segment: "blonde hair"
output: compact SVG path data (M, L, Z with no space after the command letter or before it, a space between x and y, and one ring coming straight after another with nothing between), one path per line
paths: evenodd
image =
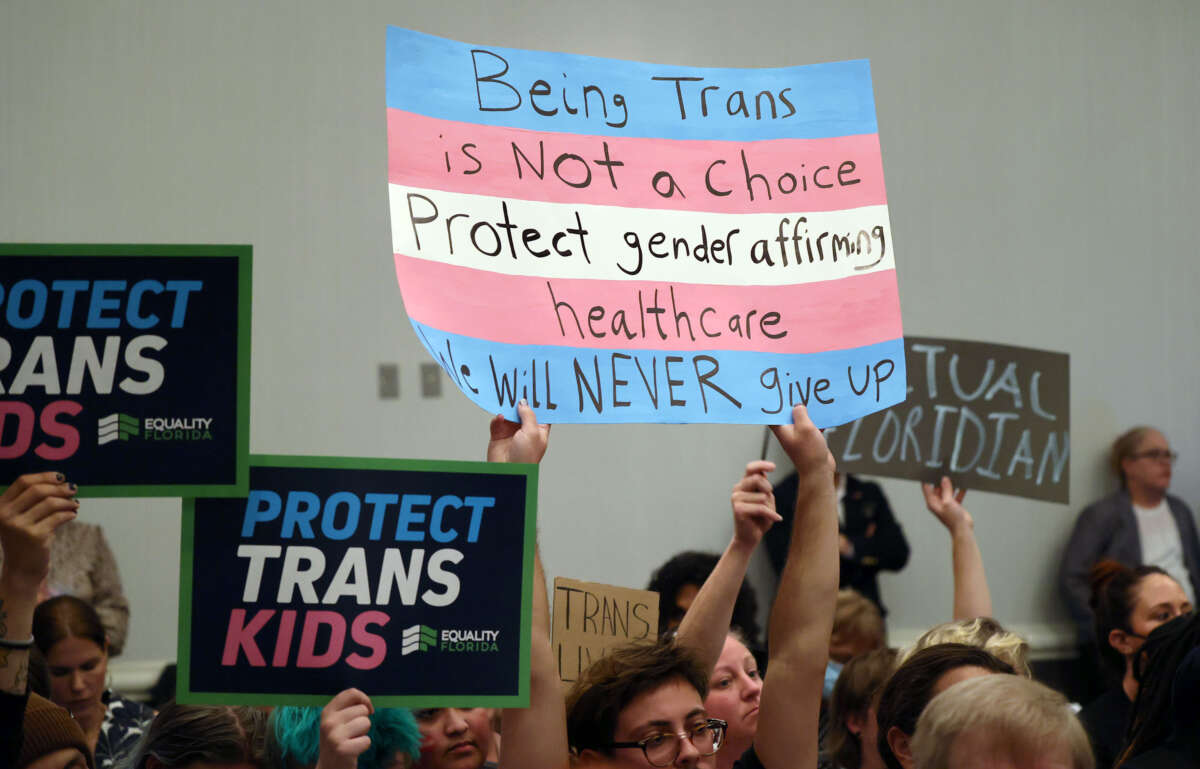
M979 677L951 686L932 700L920 716L912 742L916 769L950 769L949 757L955 740L966 732L985 733L990 739L990 749L1010 756L1019 766L1023 759L1044 754L1055 747L1064 747L1070 755L1072 769L1096 769L1087 734L1063 695L1039 683L1014 676L993 675Z
M832 631L833 638L863 640L872 649L886 647L886 630L882 614L874 602L852 589L840 589L837 594Z
M937 644L958 643L982 649L1013 667L1017 674L1026 678L1033 678L1028 659L1029 643L1019 635L1005 629L996 621L988 616L943 623L935 626L924 633L913 645L902 650L897 663L897 667L917 651Z

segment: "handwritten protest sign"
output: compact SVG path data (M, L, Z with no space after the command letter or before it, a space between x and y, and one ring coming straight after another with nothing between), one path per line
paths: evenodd
M1065 503L1069 502L1070 412L1069 405L1069 359L1067 354L987 343L916 337L906 337L910 393L903 404L825 433L840 470L933 482L948 474L960 486L1035 499Z
M389 27L387 43L387 105L391 218L395 266L405 305L418 337L467 397L487 411L515 416L515 402L526 397L543 422L688 422L771 423L786 420L792 404L806 402L817 425L840 424L904 400L905 378L900 309L869 67L866 60L775 69L715 69L659 65L462 43Z
M603 656L613 647L634 641L653 640L657 637L659 596L656 592L619 587L558 577L554 580L553 641L560 679L565 683L573 682L593 661Z
M0 244L0 485L24 473L58 470L79 486L82 496L166 496L245 493L248 468L251 276L251 247L241 246Z
M537 466L454 462L254 456L248 497L185 499L180 588L178 700L191 703L321 704L346 687L359 687L379 706L527 707Z

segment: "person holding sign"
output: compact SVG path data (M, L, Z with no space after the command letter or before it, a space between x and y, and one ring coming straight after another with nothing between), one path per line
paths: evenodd
M76 517L79 504L75 497L77 489L60 472L46 472L20 476L0 496L0 545L9 555L0 568L0 766L25 767L37 762L39 767L54 769L93 767L94 762L82 732L65 711L29 693L29 664L34 612L38 590L49 570L50 546L54 531ZM36 726L43 726L55 722L54 735L33 731Z
M1088 604L1090 593L1089 573L1093 565L1102 559L1110 559L1127 566L1151 565L1160 567L1182 587L1189 601L1195 603L1200 587L1200 541L1192 512L1182 500L1168 493L1176 454L1160 431L1150 427L1136 427L1119 436L1112 445L1111 468L1122 485L1117 492L1090 505L1080 514L1065 550L1060 575L1061 587L1072 616L1078 625L1082 659L1092 663L1097 654L1092 631L1092 614Z
M798 471L796 531L772 611L769 633L770 673L762 691L758 727L753 744L733 766L743 769L779 769L815 766L818 754L817 723L838 578L837 531L833 477L834 463L823 437L801 405L793 409L793 424L771 428ZM707 673L691 652L674 643L621 647L592 665L577 682L568 699L568 737L576 764L587 769L602 767L714 767L727 724L710 717L703 704L707 689Z
M539 549L535 549L531 634L530 703L528 708L504 709L501 720L502 754L500 758L500 769L527 769L559 767L566 763L567 747L563 694L551 640L551 617L545 576ZM487 461L539 464L547 449L550 426L538 424L533 411L523 398L518 406L519 425L496 415L490 423L490 437L486 454Z
M747 645L747 639L731 626L751 556L766 531L782 518L775 510L775 498L767 474L776 468L772 461L754 461L747 464L743 478L734 486L731 497L734 520L734 536L710 575L704 582L681 622L676 640L679 645L693 650L709 676L708 691L704 704L711 715L727 723L724 745L717 755L717 769L730 769L734 763L752 744L757 730L763 684L756 658Z

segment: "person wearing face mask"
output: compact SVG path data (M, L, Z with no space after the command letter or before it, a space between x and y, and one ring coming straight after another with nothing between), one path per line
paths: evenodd
M1150 427L1137 427L1119 436L1112 446L1110 466L1122 485L1119 490L1087 507L1078 518L1064 553L1059 579L1066 602L1079 631L1082 658L1087 664L1105 649L1106 639L1099 639L1099 649L1092 634L1092 613L1089 607L1091 567L1100 560L1110 559L1129 567L1144 565L1157 566L1176 581L1193 604L1200 589L1200 541L1192 512L1182 500L1168 493L1176 456L1162 432Z
M109 643L99 615L91 605L73 596L60 596L43 602L35 610L33 627L35 643L45 658L49 669L51 700L69 711L82 728L94 753L96 765L99 769L109 769L130 752L153 717L153 712L142 704L126 699L106 688Z
M1139 689L1134 673L1134 663L1146 639L1154 629L1191 610L1192 606L1181 586L1161 569L1154 566L1126 567L1114 561L1106 560L1098 563L1092 569L1093 591L1091 605L1094 616L1096 641L1104 662L1112 673L1120 677L1116 685L1081 709L1080 718L1089 736L1099 765L1111 767L1123 748L1127 722Z

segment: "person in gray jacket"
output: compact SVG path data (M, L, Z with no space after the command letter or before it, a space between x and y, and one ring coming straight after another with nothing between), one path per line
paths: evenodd
M1064 554L1060 576L1061 587L1072 616L1079 628L1082 643L1092 642L1092 613L1089 607L1089 570L1100 559L1112 559L1130 567L1147 564L1160 567L1181 585L1193 604L1200 589L1200 540L1192 512L1182 500L1167 493L1176 456L1162 432L1150 427L1136 427L1114 440L1111 457L1112 469L1121 482L1121 490L1086 507L1078 517Z

